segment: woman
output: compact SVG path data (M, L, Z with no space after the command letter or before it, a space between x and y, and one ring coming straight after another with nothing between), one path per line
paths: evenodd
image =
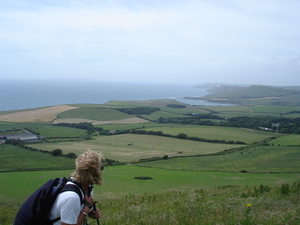
M86 217L88 216L94 219L99 219L101 216L99 209L94 209L90 207L93 206L94 201L91 193L89 193L91 185L101 185L102 181L101 175L102 175L103 166L101 161L102 157L101 155L95 152L89 150L76 158L76 169L72 175L71 180L67 184L79 186L81 190L85 200L83 204L81 204L81 200L78 194L72 191L66 191L59 194L54 203L51 210L50 215L50 219L54 219L60 217L60 220L52 224L55 225L79 225L86 224Z

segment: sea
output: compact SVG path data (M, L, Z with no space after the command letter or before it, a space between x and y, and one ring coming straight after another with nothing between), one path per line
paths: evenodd
M89 80L5 80L1 80L0 89L0 111L6 111L22 109L26 109L65 104L87 103L98 104L103 104L111 100L125 100L123 101L135 100L173 99L186 104L193 105L227 105L223 104L212 103L200 100L196 100L184 99L184 97L201 97L207 95L208 93L205 89L195 88L195 86L188 84L176 84L144 83L134 82L136 83L122 82L113 82Z

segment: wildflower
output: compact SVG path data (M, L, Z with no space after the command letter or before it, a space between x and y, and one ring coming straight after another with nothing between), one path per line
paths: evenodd
M244 206L248 207L251 207L252 205L253 204L249 203Z

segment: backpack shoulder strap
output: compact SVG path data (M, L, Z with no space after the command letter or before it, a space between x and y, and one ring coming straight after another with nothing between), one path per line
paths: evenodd
M76 185L72 184L67 184L60 190L60 194L61 193L68 191L72 191L78 194L78 195L80 199L81 204L83 204L84 197L83 193L84 193L80 187L75 184Z
M78 194L78 195L80 199L81 205L82 205L84 200L84 196L83 194L84 192L82 191L80 186L77 186L77 184L73 185L74 184L67 184L63 186L59 193L62 193L68 191L72 191ZM54 223L60 220L60 217L57 218L50 221L52 222L53 223Z

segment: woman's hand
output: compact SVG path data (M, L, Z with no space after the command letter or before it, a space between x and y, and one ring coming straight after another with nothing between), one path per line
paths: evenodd
M92 210L89 215L90 218L97 219L101 218L101 213L99 209L95 209L97 210Z

